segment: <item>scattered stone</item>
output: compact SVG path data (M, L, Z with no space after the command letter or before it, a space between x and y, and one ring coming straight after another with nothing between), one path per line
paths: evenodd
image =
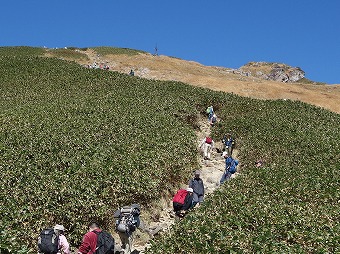
M284 64L275 63L257 62L250 62L240 68L240 71L244 73L255 73L254 77L260 78L266 80L270 80L282 82L286 83L297 82L305 77L305 72L301 68L297 67L292 67L288 65Z

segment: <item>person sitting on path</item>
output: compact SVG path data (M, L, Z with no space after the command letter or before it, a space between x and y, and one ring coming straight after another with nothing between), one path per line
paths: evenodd
M221 184L230 179L233 173L234 174L236 172L238 163L239 163L238 160L234 159L225 151L222 155L223 158L224 156L226 165L225 170L220 180L220 184Z
M224 148L223 150L227 151L230 156L232 155L233 150L235 143L235 142L230 133L229 133L225 135L224 136L222 140L223 146L224 144Z
M204 185L203 181L200 177L200 171L196 170L198 171L195 171L194 178L189 181L189 188L192 188L193 190L193 207L197 207L203 202L204 196Z
M173 208L175 213L178 217L183 218L190 208L192 208L193 198L193 190L192 188L188 188L186 189L182 189L178 190L173 199Z
M210 160L211 154L211 152L214 147L214 142L212 138L208 136L204 138L201 143L199 147L201 150L203 147L204 159L205 160Z

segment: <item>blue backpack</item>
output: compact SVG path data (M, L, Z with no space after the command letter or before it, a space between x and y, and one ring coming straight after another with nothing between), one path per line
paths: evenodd
M233 159L231 163L230 164L228 171L232 174L234 174L237 170L236 168L238 164L238 161L234 159Z

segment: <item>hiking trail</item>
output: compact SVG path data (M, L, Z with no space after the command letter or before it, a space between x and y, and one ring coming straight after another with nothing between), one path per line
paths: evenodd
M198 152L198 156L201 174L201 179L203 180L205 189L205 198L219 187L219 181L225 169L225 159L214 149L211 155L211 160L204 160L203 156L201 151ZM158 231L162 234L164 234L171 229L171 227L175 222L175 216L173 211L172 202L172 197L168 200L164 200L160 202L162 205L159 220L154 222L150 223L149 228L157 233ZM206 136L210 136L212 128L206 118L200 115L198 122L199 129L196 132L196 144L198 149L200 143ZM133 245L132 252L130 253L138 254L138 253L142 254L145 253L146 248L150 246L149 242L143 245L143 244L136 239ZM215 144L215 148L220 148L221 144L221 140L214 140ZM235 148L233 152L233 157L237 158L238 151ZM187 188L187 183L183 183L181 187L183 188ZM232 179L237 176L238 172L232 175Z

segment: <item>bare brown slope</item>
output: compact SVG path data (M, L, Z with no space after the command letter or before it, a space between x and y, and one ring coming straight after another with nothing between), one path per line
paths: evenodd
M91 60L85 64L92 64L93 62L102 63L107 63L111 70L127 73L133 68L136 76L152 79L163 80L172 80L184 82L193 85L207 88L218 91L222 91L234 93L243 96L262 99L286 99L297 100L322 107L335 112L340 113L340 85L318 85L294 83L285 83L263 80L253 77L248 77L235 73L231 69L219 67L205 66L198 63L165 56L155 56L148 54L141 54L132 56L124 55L110 55L98 57L96 53L91 50L85 51Z

